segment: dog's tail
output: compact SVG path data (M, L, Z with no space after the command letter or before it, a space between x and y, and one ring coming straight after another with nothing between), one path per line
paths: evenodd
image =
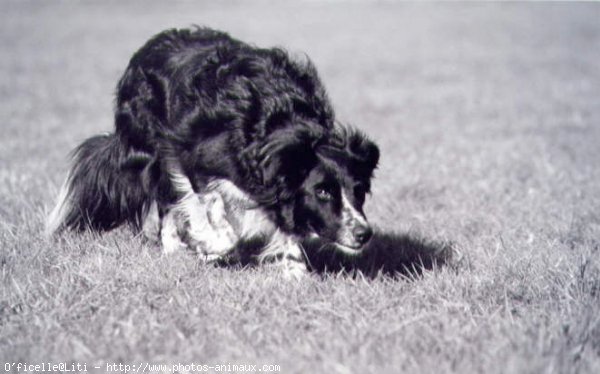
M149 155L130 155L115 134L93 136L85 141L73 152L73 165L61 189L56 206L48 216L45 232L48 237L64 229L82 230L89 229L100 231L109 230L127 222L139 228L151 202L152 198L142 183L142 172L149 164Z

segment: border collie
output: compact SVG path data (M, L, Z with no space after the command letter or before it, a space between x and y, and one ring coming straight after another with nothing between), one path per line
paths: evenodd
M168 253L180 244L177 237L206 255L221 255L231 250L239 241L260 237L267 240L260 258L278 261L291 273L302 273L307 270L301 242L308 238L334 243L338 249L351 254L359 253L373 234L362 209L379 157L378 147L360 132L337 124L325 90L312 63L293 59L281 48L262 49L241 42L224 33L204 28L165 31L155 36L134 54L117 87L114 133L91 137L74 150L72 167L60 193L57 204L48 217L46 232L51 235L63 229L107 231L126 223L139 231L155 209L159 219L163 248Z

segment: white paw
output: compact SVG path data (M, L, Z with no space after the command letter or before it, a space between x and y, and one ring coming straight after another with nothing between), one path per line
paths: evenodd
M176 216L175 212L171 211L164 217L163 216L162 226L160 234L161 238L162 250L164 254L169 254L173 253L177 251L185 250L187 246L181 239L179 235L177 225Z
M176 233L173 235L161 235L162 249L163 253L168 255L175 252L180 251L186 250L188 246L182 241Z
M230 223L227 220L227 214L224 202L221 196L216 192L210 192L204 195L199 195L202 209L198 209L196 214L192 215L190 221L189 235L194 248L199 253L208 256L216 256L221 257L232 251L239 239Z
M298 262L293 262L288 260L288 261L284 260L282 264L283 268L283 275L284 279L288 280L292 280L299 281L306 278L309 274L306 264Z
M200 258L201 262L205 264L209 264L214 263L224 258L222 257L224 256L213 254L204 254L206 255L201 255Z

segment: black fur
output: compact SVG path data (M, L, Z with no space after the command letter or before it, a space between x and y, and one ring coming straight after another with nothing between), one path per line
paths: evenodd
M360 256L350 256L335 250L335 246L317 239L307 239L302 242L311 270L317 273L324 274L332 273L337 274L341 272L354 276L361 274L370 278L374 278L381 274L408 279L413 279L422 274L424 270L430 270L450 264L451 260L459 253L452 242L434 242L417 237L413 237L392 232L382 232L376 230L370 242L365 245L364 253ZM219 260L218 265L225 266L254 266L259 263L258 258L265 243L258 239L241 243L231 253Z
M305 236L311 231L334 232L336 223L331 216L340 215L339 194L342 189L350 189L353 206L362 214L362 207L379 154L378 147L359 133L335 125L334 113L314 67L309 61L294 61L281 49L260 49L241 42L223 33L203 28L188 30L168 30L154 37L133 56L117 88L114 134L94 137L85 141L74 153L74 164L67 182L67 214L60 226L75 229L109 230L127 222L138 230L151 202L157 201L160 209L166 209L180 197L170 183L168 172L174 163L180 166L196 191L201 191L209 179L215 177L228 179L260 203L283 231ZM315 200L310 178L319 183L328 178L335 180L332 195L338 194L336 201L327 206Z

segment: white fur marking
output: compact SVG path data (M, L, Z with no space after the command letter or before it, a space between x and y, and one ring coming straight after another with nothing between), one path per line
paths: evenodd
M180 200L168 213L163 219L163 229L161 237L166 253L168 248L178 245L173 238L178 237L171 234L173 230L177 231L178 219L185 219L189 224L188 235L199 245L195 248L203 255L207 261L218 259L233 249L239 238L250 239L263 236L269 241L259 256L259 262L272 261L280 258L277 265L283 267L283 273L286 278L300 279L308 272L303 251L298 239L277 229L265 211L247 194L240 189L233 183L224 179L215 179L209 182L203 192L195 193L188 178L181 173L173 172L170 176L174 186L183 196Z
M308 273L304 252L298 240L289 234L284 233L279 230L276 230L271 237L267 245L259 256L259 261L263 262L281 257L278 265L282 267L284 277L291 279L301 279L304 275Z
M227 221L226 216L225 205L219 193L209 191L205 193L196 194L193 189L191 183L187 177L178 172L171 173L171 180L177 191L184 195L171 210L176 214L180 215L186 220L189 225L188 233L191 239L193 245L198 252L207 256L223 256L233 249L238 239L232 227Z
M360 248L352 248L358 245L355 239L352 230L352 228L358 225L365 226L369 225L363 215L354 208L344 192L342 192L342 215L341 219L342 225L338 235L339 241L335 243L338 249L345 253L353 255L361 252Z
M182 242L178 235L176 217L176 212L170 211L167 215L163 217L161 231L161 240L163 252L168 255L177 251L187 248L186 244Z
M357 221L359 225L365 226L369 225L366 220L361 213L356 210L352 205L347 197L345 192L342 192L342 212L348 216L342 218L345 223L347 218L350 221Z
M60 229L65 220L67 215L70 208L71 203L69 198L69 182L70 176L67 176L61 187L59 194L57 198L56 204L53 209L50 213L47 218L44 232L46 237L50 237Z
M208 184L207 190L211 190L217 192L225 201L225 205L230 217L230 223L235 227L235 231L238 233L239 237L247 239L262 235L271 236L276 229L275 225L270 219L265 211L249 196L230 181L223 179L216 179Z
M280 257L278 265L282 267L285 278L299 279L303 277L308 271L303 250L298 239L279 230L269 217L267 213L249 196L230 181L223 179L216 179L209 183L207 189L217 192L224 199L225 207L228 211L229 223L233 225L240 237L246 239L263 236L268 237L268 242L259 256L259 262L271 261Z

